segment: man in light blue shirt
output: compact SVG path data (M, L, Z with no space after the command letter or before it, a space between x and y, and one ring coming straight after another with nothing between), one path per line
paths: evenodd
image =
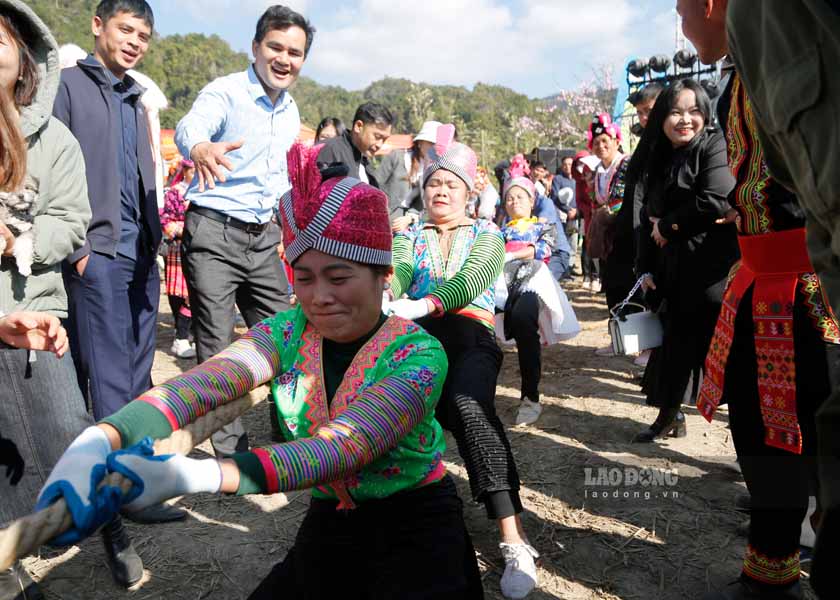
M203 89L190 110L177 126L176 142L182 154L195 162L196 176L187 193L189 203L182 242L184 270L189 289L198 363L209 359L232 343L236 304L249 326L288 308L288 284L277 250L282 241L279 226L271 217L280 197L290 188L285 155L300 132L299 108L287 90L297 79L312 42L315 30L302 15L282 5L269 7L258 22L252 47L254 61L247 71L218 78ZM248 449L248 437L239 419L213 436L212 441L217 456L222 457Z

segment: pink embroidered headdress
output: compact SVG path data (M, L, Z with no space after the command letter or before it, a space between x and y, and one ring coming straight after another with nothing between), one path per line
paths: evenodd
M528 177L512 177L507 180L503 188L502 199L505 200L509 191L514 187L520 187L527 192L533 201L536 197L536 192L535 185Z
M365 264L390 265L392 240L387 198L383 192L355 178L343 176L328 177L325 181L315 162L323 144L310 148L296 142L287 154L287 162L292 188L281 198L280 209L286 258L291 265L307 250L315 249L330 255Z
M530 175L530 166L522 153L514 155L511 159L511 163L508 172L511 178L524 177Z
M588 149L592 151L593 140L600 135L605 134L621 142L622 138L621 128L617 124L612 122L610 115L606 113L599 113L594 116L589 128L586 130L587 145Z
M446 124L438 127L435 146L429 152L429 165L424 169L423 184L424 188L427 181L436 170L443 169L452 172L465 182L469 190L473 190L477 167L477 157L471 148L454 140L455 129L454 125Z

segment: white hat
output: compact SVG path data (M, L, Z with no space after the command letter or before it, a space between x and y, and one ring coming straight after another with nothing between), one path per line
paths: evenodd
M580 159L581 164L582 163L591 170L594 171L596 170L601 161L600 159L593 155L589 155Z
M426 121L422 126L420 132L413 138L413 142L422 141L426 141L434 144L437 140L437 129L443 124L436 121Z

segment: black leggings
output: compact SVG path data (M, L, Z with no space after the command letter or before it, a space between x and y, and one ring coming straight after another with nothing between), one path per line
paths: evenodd
M443 344L449 363L448 374L436 412L436 417L443 427L452 432L467 470L473 499L484 504L489 518L498 519L515 515L523 510L518 493L520 485L518 473L505 430L495 410L495 387L502 360L502 354L490 329L475 320L458 315L447 314L440 318L423 318L418 323Z
M188 339L190 334L191 322L191 317L188 317L182 314L180 309L186 305L186 301L182 297L170 295L168 298L173 317L176 329L175 339Z
M448 475L443 480L425 487L400 493L385 499L362 502L354 510L338 511L336 502L313 498L296 537L294 546L251 595L248 600L274 600L278 598L301 600L392 600L481 600L484 596L474 549L464 523L462 505L453 481Z
M539 314L540 306L538 296L532 292L527 292L518 295L511 303L505 315L506 325L516 342L521 376L521 395L534 402L539 402L540 397L539 386L541 375L541 346L539 330Z

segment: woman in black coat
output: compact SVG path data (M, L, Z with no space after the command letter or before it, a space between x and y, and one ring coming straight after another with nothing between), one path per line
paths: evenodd
M702 369L719 313L728 273L739 256L735 225L726 218L731 208L727 199L735 183L728 166L725 140L720 131L711 127L711 103L704 89L692 78L675 82L660 95L653 109L639 149L633 159L643 170L647 190L641 212L641 231L637 262L638 273L645 275L642 286L649 304L659 313L664 328L663 345L653 355L645 376L644 388L648 404L661 407L657 420L633 440L639 442L649 442L666 435L682 436L686 433L684 416L680 410L683 399L695 399L700 384Z

